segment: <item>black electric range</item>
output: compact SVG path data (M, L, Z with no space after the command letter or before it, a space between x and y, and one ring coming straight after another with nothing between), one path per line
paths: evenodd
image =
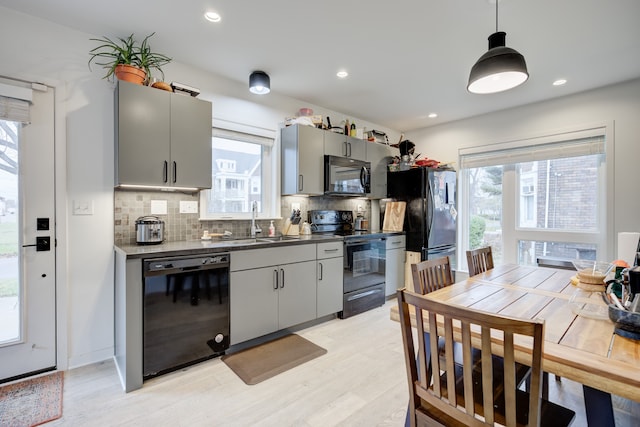
M353 226L353 212L337 210L311 210L308 215L309 223L314 234L330 234L344 237L343 288L343 309L339 314L339 318L346 318L383 305L385 301L386 234L364 230L355 230Z

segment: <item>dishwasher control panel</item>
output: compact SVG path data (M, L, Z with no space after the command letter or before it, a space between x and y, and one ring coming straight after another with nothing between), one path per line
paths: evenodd
M222 268L229 266L230 258L230 253L201 256L193 256L167 257L143 260L143 270L144 276L150 276L162 274L169 274L188 271L195 271L207 269Z

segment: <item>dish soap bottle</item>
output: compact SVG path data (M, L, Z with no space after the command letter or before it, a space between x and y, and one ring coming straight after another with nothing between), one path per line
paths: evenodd
M274 237L275 235L275 227L273 221L274 220L271 220L268 232L268 236L270 237Z

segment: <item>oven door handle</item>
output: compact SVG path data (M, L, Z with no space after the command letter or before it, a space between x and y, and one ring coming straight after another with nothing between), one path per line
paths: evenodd
M370 239L356 240L350 239L344 243L346 247L347 246L352 246L359 245L365 243L370 243L381 242L386 240L386 238L381 238L377 239Z

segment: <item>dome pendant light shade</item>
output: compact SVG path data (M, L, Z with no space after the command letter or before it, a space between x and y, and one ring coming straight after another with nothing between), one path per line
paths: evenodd
M474 65L471 70L467 89L469 92L481 94L495 93L507 90L515 87L525 82L529 76L524 57L515 50L505 46L506 32L497 32L489 36L489 50L483 55L479 59Z
M251 73L249 81L249 89L251 93L258 94L266 94L270 92L270 78L265 72L261 71L255 71Z

